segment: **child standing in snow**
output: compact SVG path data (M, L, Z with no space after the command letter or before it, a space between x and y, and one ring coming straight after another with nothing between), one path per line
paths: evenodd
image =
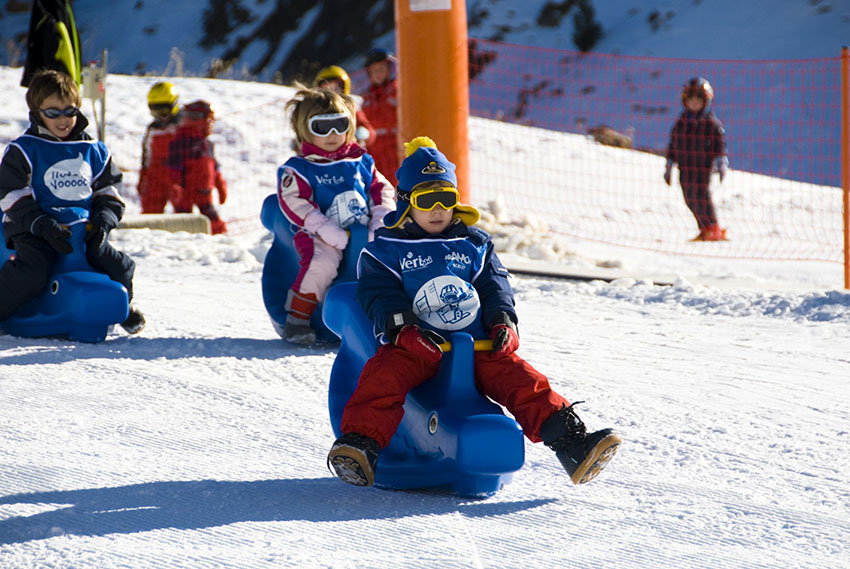
M700 76L689 80L683 87L681 98L685 109L674 124L666 155L667 161L664 177L665 182L670 186L673 163L679 164L679 178L686 204L696 219L699 231L694 241L717 241L726 239L726 229L719 226L709 187L710 174L714 171L718 172L720 183L724 179L728 166L725 133L721 123L714 114L710 107L715 92L708 81Z
M382 174L376 170L372 157L354 141L355 107L351 98L331 90L301 88L286 105L291 114L291 125L300 148L300 155L292 157L278 169L278 197L280 206L287 219L299 228L294 237L295 248L299 255L300 270L288 294L286 306L288 312L283 338L292 343L307 345L315 343L316 333L310 326L310 318L336 276L348 238L345 228L356 222L368 226L370 241L375 230L382 225L383 216L394 209L394 189Z
M154 120L147 127L142 144L142 160L139 174L138 191L140 198L142 213L163 213L166 205L171 196L172 184L167 162L169 144L175 137L179 120L178 93L176 88L171 82L157 82L150 89L148 95L148 107Z
M342 435L334 442L327 461L341 480L361 487L373 484L379 451L388 445L403 416L403 404L409 391L437 373L444 333L459 331L470 333L474 339L492 339L492 352L474 352L476 387L488 398L507 407L532 442L543 442L552 449L576 485L592 480L614 455L622 439L609 428L588 434L569 402L550 388L549 380L516 354L519 342L513 295L506 270L500 263L488 234L473 225L480 219L477 209L459 203L455 168L427 137L420 137L405 145L407 156L399 167L397 208L359 256L357 301L375 324L381 346L364 367L355 390L344 409L341 422Z
M366 54L365 67L371 84L363 99L363 110L374 129L376 134L369 142L369 150L375 159L376 166L395 185L395 173L399 164L400 145L398 139L398 110L396 68L397 59L385 49L373 48Z
M227 227L213 204L212 192L215 187L218 191L219 203L223 205L227 198L227 185L221 174L218 162L215 160L213 144L208 138L212 131L215 119L214 110L209 102L202 100L197 100L186 105L180 113L181 117L174 140L168 146L168 166L171 173L173 185L174 207L176 213L191 213L195 204L203 215L210 219L212 234L226 233Z
M30 112L30 127L24 134L9 144L0 164L0 208L3 214L3 231L9 248L15 249L15 256L0 267L0 321L8 318L22 305L35 297L47 286L53 264L59 254L72 253L69 225L86 223L85 254L90 266L124 286L132 301L135 264L129 256L113 248L108 240L109 232L117 226L126 207L120 196L122 175L105 144L94 140L85 132L88 122L80 111L81 99L76 83L66 74L52 70L35 73L25 96ZM132 303L128 317L121 325L130 334L138 333L144 327L145 318Z

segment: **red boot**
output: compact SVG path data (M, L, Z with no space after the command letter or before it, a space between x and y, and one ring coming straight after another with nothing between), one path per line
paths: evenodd
M702 241L721 241L726 240L726 228L721 228L717 225L713 225L705 228L703 237Z
M222 234L227 232L227 228L226 224L222 219L218 218L218 219L210 219L211 233L214 234Z
M726 228L721 228L717 225L713 225L701 229L700 232L692 241L723 241L727 240L726 235Z
M317 296L313 293L302 293L291 288L288 293L286 307L288 313L285 324L283 338L290 343L307 346L314 344L316 340L316 333L310 325L311 318L318 305Z

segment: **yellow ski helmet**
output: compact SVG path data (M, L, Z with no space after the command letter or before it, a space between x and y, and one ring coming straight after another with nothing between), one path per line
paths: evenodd
M351 87L351 82L348 74L342 67L335 65L331 65L320 70L316 76L314 82L314 86L319 87L323 81L336 80L340 80L343 84L343 94L350 95Z
M179 96L178 90L171 82L157 82L150 89L147 97L149 108L153 111L155 107L169 106L171 116L178 114L179 109L177 103Z

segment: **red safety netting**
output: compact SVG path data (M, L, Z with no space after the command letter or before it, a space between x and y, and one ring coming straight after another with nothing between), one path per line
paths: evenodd
M510 210L539 216L557 231L579 238L664 252L764 259L801 259L842 262L842 194L840 184L840 58L780 61L729 61L669 59L589 54L474 40L470 42L471 170L472 199L476 202L499 200ZM717 173L710 176L710 189L720 225L727 228L730 241L721 243L691 243L698 225L685 204L674 166L671 187L664 184L665 154L674 122L682 111L682 86L694 75L708 79L715 92L712 108L725 127L730 169L721 185Z
M842 262L842 192L840 185L841 88L840 57L804 60L764 61L689 60L592 54L470 40L470 194L473 203L486 208L491 205L518 221L548 226L553 234L569 238L674 254L756 259ZM220 211L234 234L256 227L263 197L275 191L276 170L292 153L292 135L283 113L289 90L281 89L281 97L265 95L219 116L216 125L216 157L230 186L229 199ZM721 185L716 173L710 176L710 189L720 225L727 229L729 242L691 243L698 226L684 201L675 166L670 187L662 179L671 128L682 110L681 86L693 76L706 77L716 92L712 107L725 128L730 169ZM109 131L107 143L125 174L126 194L133 198L143 132ZM351 71L354 93L365 92L367 78L361 68ZM143 92L137 101L115 103L142 108Z

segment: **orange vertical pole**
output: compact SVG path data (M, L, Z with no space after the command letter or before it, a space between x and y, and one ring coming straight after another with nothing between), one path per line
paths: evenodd
M399 133L403 142L418 136L428 136L436 142L438 148L457 166L458 188L462 201L469 203L469 172L467 123L469 111L467 25L465 0L395 0L396 37L399 66Z
M850 48L843 46L841 53L841 107L842 111L841 144L841 180L843 191L844 268L844 289L850 289L850 92Z

